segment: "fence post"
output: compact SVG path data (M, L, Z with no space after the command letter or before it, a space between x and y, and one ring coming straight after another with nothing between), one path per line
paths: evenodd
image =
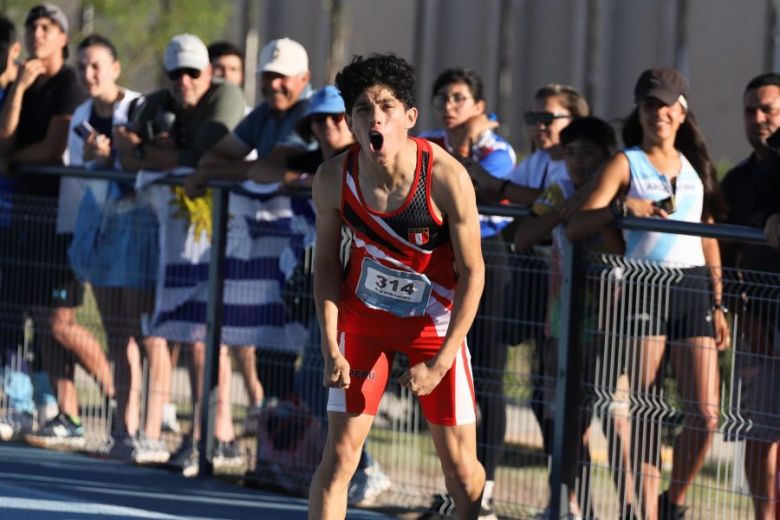
M206 456L213 450L214 442L210 412L215 403L218 380L222 322L223 314L223 295L227 230L229 189L221 187L213 187L212 232L208 276L208 297L206 323L206 346L202 395L200 403L200 438L198 442L198 464L200 477L209 477L213 475L213 465ZM216 416L216 406L214 412Z
M562 249L560 313L557 348L557 363L555 381L555 402L550 485L550 518L555 519L565 517L569 514L568 486L563 479L564 468L578 464L577 445L566 445L566 433L577 427L580 410L567 414L576 394L579 390L579 371L577 367L572 366L573 355L579 347L578 343L583 303L581 297L585 274L582 259L580 243L563 240L561 245Z

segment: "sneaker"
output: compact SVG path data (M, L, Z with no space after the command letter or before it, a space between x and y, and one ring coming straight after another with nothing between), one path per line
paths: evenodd
M244 463L245 459L236 441L223 441L217 440L212 461L215 468L219 467L224 468L234 468L242 466Z
M164 431L178 434L181 431L179 422L178 422L176 405L172 403L166 403L163 407L161 430Z
M0 440L7 442L21 437L28 433L32 432L34 422L32 413L21 412L11 409L4 416L0 417Z
M671 502L669 498L668 491L664 491L659 497L658 506L658 516L659 520L683 520L685 516L686 507L682 505L678 505Z
M84 428L82 423L77 424L67 415L61 413L57 416L48 422L36 432L26 434L25 439L28 443L34 446L47 448L52 447L77 448L83 448L85 445Z
M169 463L173 466L180 470L183 476L190 478L197 476L199 471L198 464L198 449L193 444L192 436L188 436L183 439L181 444L174 454L170 458Z
M139 448L139 441L134 437L124 434L111 437L106 448L106 453L109 458L130 462L135 462L134 454Z
M377 498L391 488L392 482L382 470L377 462L368 467L357 471L351 481L348 490L348 501L349 505L369 505L375 502Z
M59 414L59 408L56 400L53 402L47 402L43 404L39 404L36 411L37 415L37 421L39 425L44 425L56 418Z
M138 464L162 464L167 463L170 457L170 453L160 439L154 439L143 436L138 439L138 446L134 451L132 457L133 461Z
M430 520L438 518L451 518L455 516L455 504L453 498L447 493L440 493L435 495L428 509L419 517L419 520Z
M447 493L441 493L435 496L427 511L419 517L420 519L453 518L455 515L455 503L453 498ZM498 517L493 508L492 500L488 505L481 504L479 514L477 518L481 520L498 520Z

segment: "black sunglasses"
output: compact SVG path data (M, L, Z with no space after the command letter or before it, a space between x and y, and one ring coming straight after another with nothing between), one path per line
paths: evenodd
M340 123L344 118L344 113L319 113L311 116L313 123L318 124L324 124L329 117L332 121L336 124Z
M176 81L186 75L193 79L197 79L201 75L201 71L197 69L191 68L180 68L167 72L168 78L172 81Z
M524 121L526 125L531 126L542 124L546 126L552 124L553 121L557 119L570 119L574 116L561 114L544 111L526 111L524 114Z

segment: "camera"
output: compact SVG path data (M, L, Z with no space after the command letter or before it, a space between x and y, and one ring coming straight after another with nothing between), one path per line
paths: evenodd
M170 135L176 120L176 116L175 113L169 111L161 110L153 118L146 121L139 133L144 143L152 142L153 141L162 134Z
M167 100L162 103L152 117L147 116L147 100L142 98L138 98L141 99L131 110L129 116L129 128L141 137L142 142L149 143L160 137L161 134L169 135L176 134L173 130L176 122L176 115L173 109L173 100Z

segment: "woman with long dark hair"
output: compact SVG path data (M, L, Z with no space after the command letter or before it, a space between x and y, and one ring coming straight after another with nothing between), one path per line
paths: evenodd
M703 463L718 424L719 404L719 379L716 353L728 345L729 335L722 298L720 249L715 239L675 234L625 230L627 265L642 273L634 287L625 282L622 302L625 356L636 402L633 433L633 465L638 478L645 518L683 518L686 493ZM640 75L635 88L636 107L625 122L623 137L626 148L607 163L581 212L570 221L567 232L570 239L579 239L622 215L665 218L689 222L712 222L723 213L724 205L716 180L714 167L695 119L688 107L686 79L675 69L650 69ZM662 383L667 341L670 346L668 355L676 376L678 397L683 414L683 429L674 441L672 477L669 489L657 499L660 483L660 447L658 418L667 415Z

